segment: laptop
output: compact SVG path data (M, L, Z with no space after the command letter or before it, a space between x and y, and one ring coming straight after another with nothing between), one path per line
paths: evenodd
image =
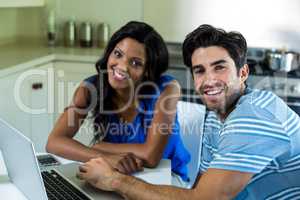
M57 199L61 200L66 199L70 200L73 199L79 200L83 199L90 200L88 199L111 200L122 199L122 197L115 193L102 191L95 188L76 178L76 173L78 170L79 163L74 163L52 167L46 167L40 170L32 142L24 135L4 121L0 119L0 148L7 170L9 178L18 189L30 200L48 200ZM58 197L54 197L54 195L58 195Z

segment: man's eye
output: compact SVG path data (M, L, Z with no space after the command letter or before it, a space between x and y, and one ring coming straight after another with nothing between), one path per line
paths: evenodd
M226 66L218 65L216 67L215 65L215 70L223 70L225 67Z
M197 68L193 70L194 72L194 74L203 74L204 72L204 70L199 68Z

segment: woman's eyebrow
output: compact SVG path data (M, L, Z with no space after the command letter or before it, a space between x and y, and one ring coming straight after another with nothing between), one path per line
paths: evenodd
M121 50L121 47L120 49L117 45L115 48L116 50L117 48L118 52L119 50L122 55L125 53Z

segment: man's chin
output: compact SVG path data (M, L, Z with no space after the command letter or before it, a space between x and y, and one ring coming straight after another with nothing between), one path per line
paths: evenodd
M204 102L204 103L208 110L209 110L213 111L218 112L222 110L221 106L217 104L213 104L207 103Z

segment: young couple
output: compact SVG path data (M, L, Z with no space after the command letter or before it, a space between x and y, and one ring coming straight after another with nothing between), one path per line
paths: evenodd
M186 165L189 160L189 154L182 145L176 113L176 104L180 96L180 87L173 78L162 74L168 68L168 53L160 36L148 25L138 22L130 22L113 35L103 57L97 64L98 75L85 80L78 89L71 104L61 116L51 134L47 146L48 151L68 158L87 162L80 166L78 176L99 189L118 192L127 199L232 199L293 199L299 197L300 187L300 118L281 99L270 92L250 89L245 86L249 71L246 63L247 43L243 36L236 32L229 32L203 24L187 36L183 44L183 56L185 65L189 67L193 75L195 89L209 110L206 117L201 159L198 179L193 188L189 190L172 186L153 186L127 174L140 170L144 166L155 167L161 158L168 158L172 160L172 171L184 181L188 181ZM80 125L79 121L87 116L87 111L93 112L96 133L95 144L91 147L86 147L72 139ZM112 123L120 124L119 130L102 129ZM91 86L96 87L97 94L91 94ZM68 125L69 117L75 121L72 127ZM126 129L126 134L119 134L121 129Z

